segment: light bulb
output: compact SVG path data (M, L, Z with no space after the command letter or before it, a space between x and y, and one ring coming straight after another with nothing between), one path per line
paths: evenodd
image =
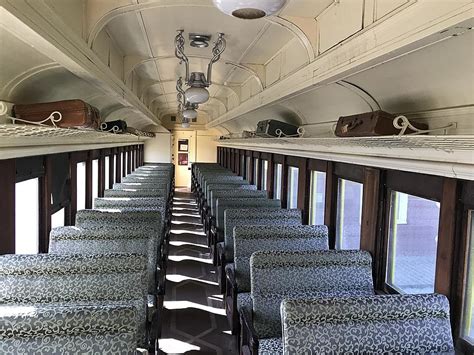
M229 15L242 19L256 19L272 15L279 11L285 4L287 0L213 0L214 5L221 11Z
M185 92L185 97L188 102L194 104L201 104L207 102L209 99L209 93L206 88L198 87L189 87Z
M193 109L187 109L183 111L183 117L184 117L191 120L196 118L197 116L197 111Z

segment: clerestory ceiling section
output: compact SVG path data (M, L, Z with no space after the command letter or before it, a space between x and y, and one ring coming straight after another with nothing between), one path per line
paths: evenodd
M159 119L177 113L178 104L176 98L176 81L180 76L184 76L184 68L175 56L174 39L178 30L182 29L186 40L185 53L189 58L191 72L195 71L206 72L210 60L213 43L219 32L225 33L227 47L220 60L214 66L212 74L212 85L209 90L211 99L199 107L198 120L208 123L234 109L251 97L256 95L294 69L308 64L313 58L314 54L311 42L300 28L292 21L300 21L301 26L314 27L314 18L334 1L332 0L290 0L279 15L252 21L238 19L224 14L214 7L211 0L140 0L120 1L88 0L89 27L88 32L88 45L98 54L109 39L124 58L123 80ZM189 46L189 33L213 35L209 48L194 48ZM271 69L277 63L286 69L274 75ZM285 59L278 55L284 50L286 54Z

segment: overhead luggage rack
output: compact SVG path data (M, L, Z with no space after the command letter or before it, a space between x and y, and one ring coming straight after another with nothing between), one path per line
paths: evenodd
M126 133L122 134L115 134L91 130L58 128L45 126L16 124L0 124L0 159L6 159L14 157L27 156L42 154L103 148L136 144L144 143L149 137L135 135Z

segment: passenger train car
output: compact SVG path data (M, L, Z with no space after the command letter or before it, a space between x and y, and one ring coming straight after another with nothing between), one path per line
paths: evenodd
M470 0L0 0L0 354L381 354L474 354L474 2Z

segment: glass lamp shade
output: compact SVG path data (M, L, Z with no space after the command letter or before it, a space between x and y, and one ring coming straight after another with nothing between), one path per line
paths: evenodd
M285 4L288 0L213 0L214 5L221 11L229 15L243 19L256 19L272 15L279 11Z
M182 128L189 128L190 127L190 123L188 121L184 121L183 123L182 121Z
M183 111L183 117L189 120L195 119L197 117L197 113L196 110L192 109L188 109Z
M185 97L188 102L194 104L201 104L207 102L209 99L209 93L206 88L198 87L189 87L185 92Z

